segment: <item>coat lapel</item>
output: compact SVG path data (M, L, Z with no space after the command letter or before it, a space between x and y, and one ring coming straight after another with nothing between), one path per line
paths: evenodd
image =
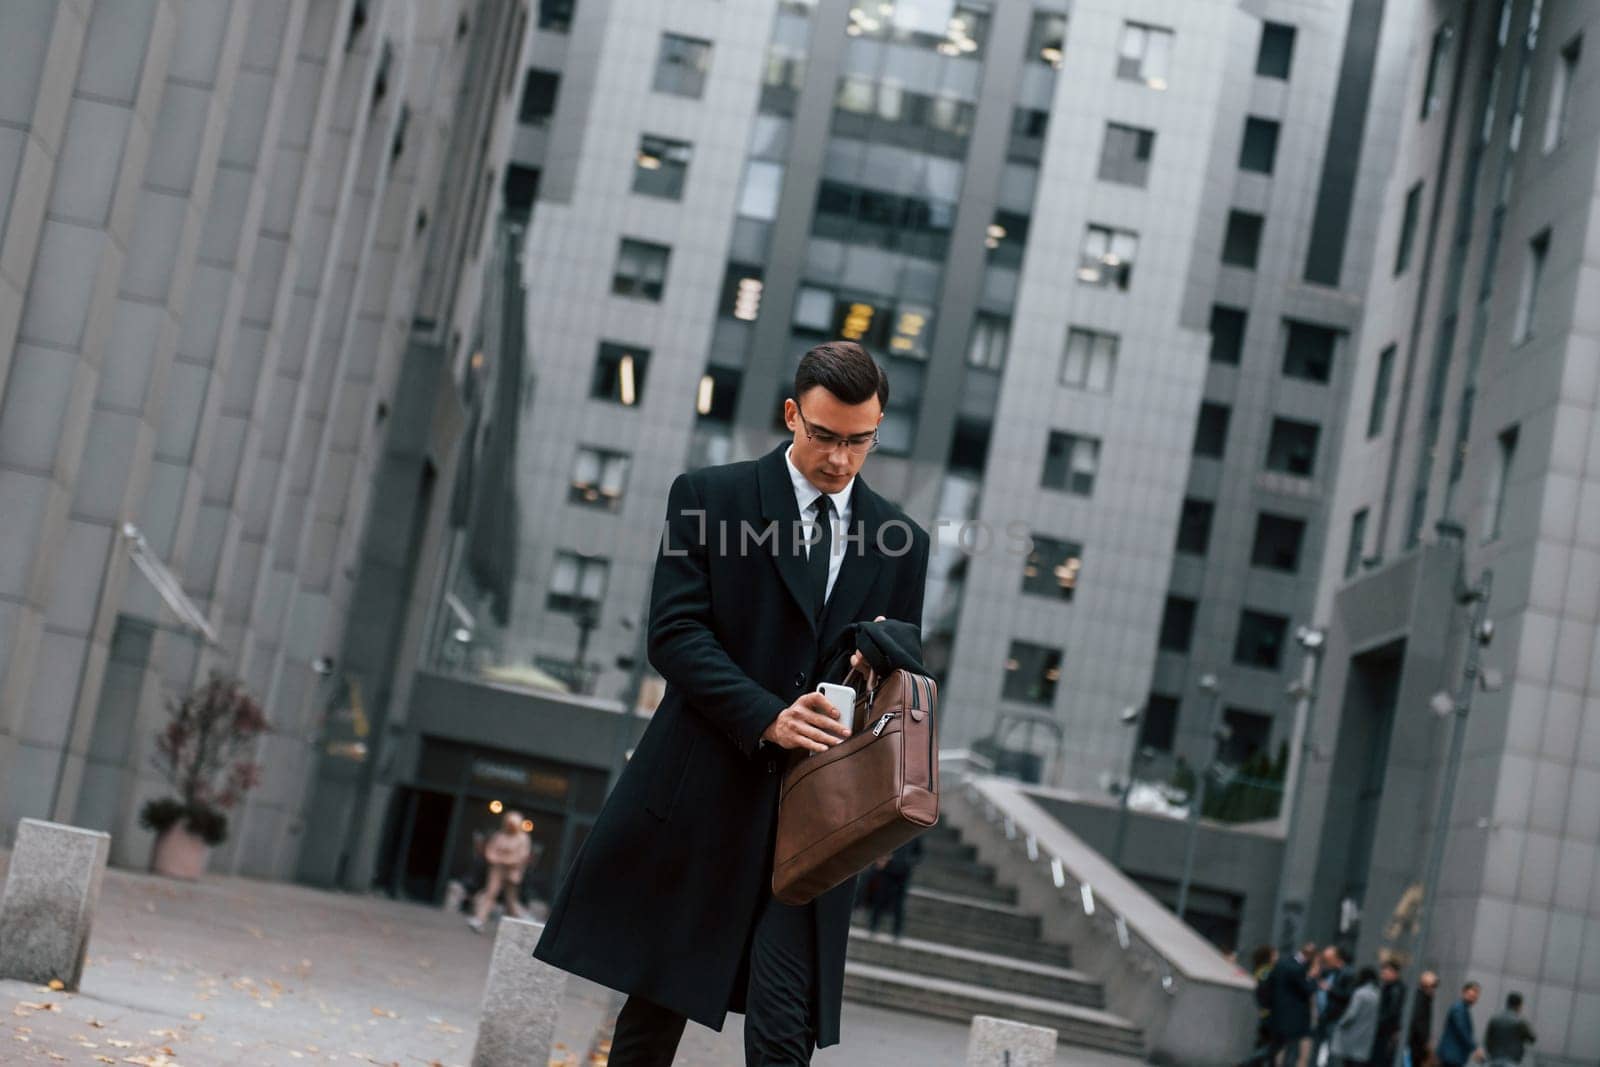
M775 553L774 562L786 588L816 633L816 624L811 606L813 602L808 585L805 550L795 535L800 516L793 486L784 456L787 445L780 445L758 461L757 470L763 522L776 524L776 547L772 549L763 546L759 551Z

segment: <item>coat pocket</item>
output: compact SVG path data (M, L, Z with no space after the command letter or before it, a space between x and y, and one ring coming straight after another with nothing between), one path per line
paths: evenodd
M665 822L670 816L686 778L697 739L695 732L675 722L667 732L656 760L656 767L648 788L645 806L648 812Z

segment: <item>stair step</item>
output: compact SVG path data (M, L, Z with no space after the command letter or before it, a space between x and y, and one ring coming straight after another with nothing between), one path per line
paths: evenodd
M921 837L924 847L924 862L935 859L944 860L953 860L961 862L974 862L977 858L977 851L974 846L962 843L958 837L934 837L935 831L930 831Z
M908 894L906 908L908 922L914 920L932 925L983 930L1002 938L1025 941L1039 940L1040 922L1038 916L1023 912L1017 906L913 885Z
M894 940L859 927L852 929L848 959L909 974L971 982L988 989L1095 1008L1104 1008L1103 990L1097 981L1080 972L1056 965L1020 960L1002 955L910 938Z
M921 975L908 974L866 963L846 961L844 995L856 1002L966 1022L979 1013L1056 1029L1060 1042L1138 1056L1144 1053L1143 1033L1129 1021L1102 1010L1017 994L998 992L968 983Z
M976 865L944 865L923 863L914 871L912 883L916 886L993 902L1014 905L1017 901L1016 887L996 885L994 879L993 869Z

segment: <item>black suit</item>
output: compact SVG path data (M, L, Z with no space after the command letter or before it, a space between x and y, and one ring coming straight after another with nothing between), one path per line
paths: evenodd
M679 475L669 490L666 531L653 575L648 658L668 684L662 701L556 895L536 956L556 966L631 995L624 1015L663 1029L675 1014L720 1030L728 1011L746 1011L753 956L760 972L773 955L768 939L802 957L814 938L808 1014L816 1046L836 1044L854 882L845 882L796 914L773 902L770 891L775 814L784 753L759 741L779 712L816 684L817 661L847 624L881 615L920 623L928 559L928 535L857 477L851 493L851 540L820 622L815 618L785 443L759 459ZM747 1046L757 1015L771 1006L759 999L747 1013Z
M1268 977L1271 989L1269 1026L1273 1036L1279 1042L1298 1041L1312 1033L1312 999L1317 990L1316 982L1308 976L1308 964L1296 957L1281 957Z

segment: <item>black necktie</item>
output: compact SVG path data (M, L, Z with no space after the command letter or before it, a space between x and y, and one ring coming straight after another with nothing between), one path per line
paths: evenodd
M826 599L833 529L831 520L832 502L830 497L823 493L812 503L819 531L809 550L808 567L811 588L815 606L815 617L821 619Z

